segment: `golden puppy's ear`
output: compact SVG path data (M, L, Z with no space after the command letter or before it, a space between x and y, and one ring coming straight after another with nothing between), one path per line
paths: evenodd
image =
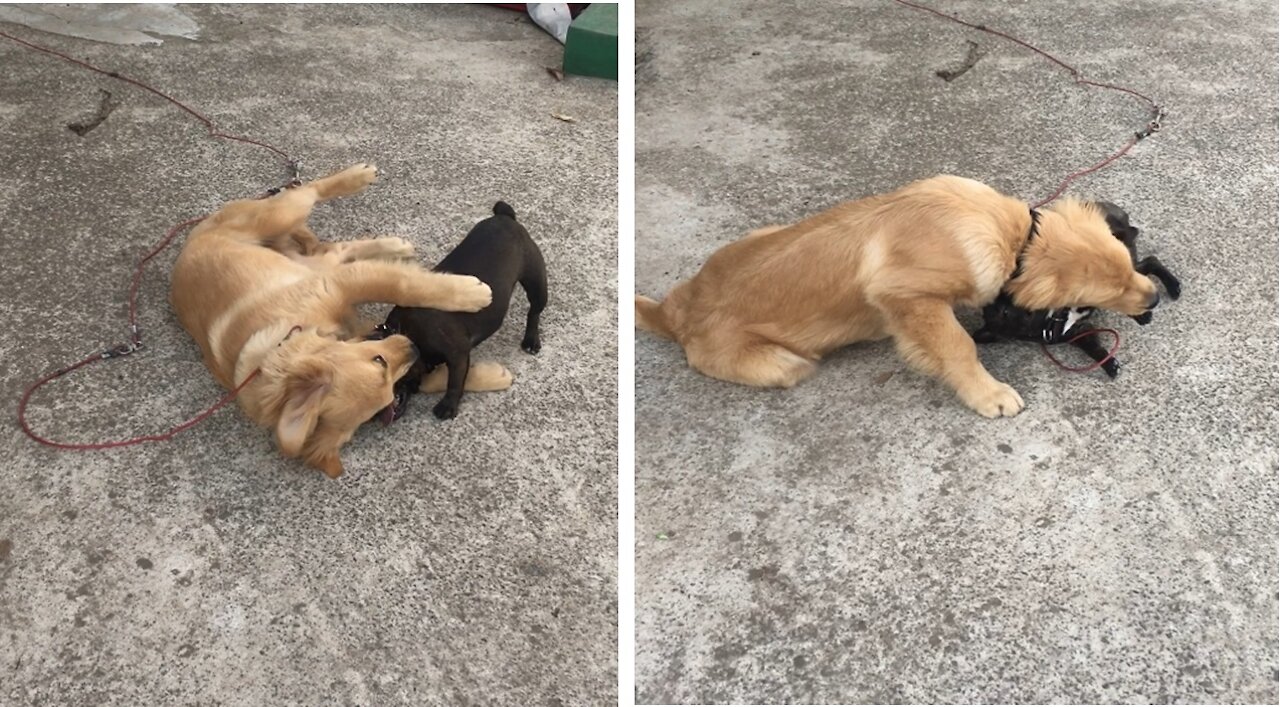
M306 446L304 453L304 459L308 466L321 470L331 479L336 479L344 473L344 467L339 455L339 448L350 438L350 434L344 435L329 427L321 426L311 437Z
M332 369L322 361L309 357L293 364L286 380L286 400L276 427L278 446L284 454L291 457L298 456L317 425L324 397L329 392L332 380Z
M322 471L331 479L335 479L341 476L344 472L344 467L340 458L336 450L331 450L308 462Z

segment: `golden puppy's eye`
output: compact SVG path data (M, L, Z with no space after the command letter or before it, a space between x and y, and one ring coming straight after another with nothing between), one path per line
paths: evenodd
M385 359L380 355L373 357L373 361L378 364L385 369L388 365Z

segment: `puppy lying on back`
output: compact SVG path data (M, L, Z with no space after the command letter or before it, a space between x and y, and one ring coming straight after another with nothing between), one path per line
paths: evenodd
M1120 364L1101 343L1097 332L1079 333L1084 327L1080 325L1094 314L1094 308L1084 307L1031 311L1016 306L1008 293L1002 292L997 300L983 308L984 323L973 335L975 342L982 344L1011 339L1042 342L1049 345L1069 342L1098 362L1109 377L1114 378L1118 375ZM1094 202L1103 212L1112 234L1126 246L1137 272L1158 278L1172 299L1178 299L1181 291L1180 282L1154 255L1138 261L1135 242L1140 230L1131 225L1127 212L1110 202ZM1144 325L1151 321L1151 311L1133 319Z
M321 243L306 222L316 203L361 192L377 178L373 165L358 165L265 199L231 202L195 226L176 261L171 279L171 301L180 322L198 344L211 374L228 390L249 380L236 399L246 414L257 423L274 430L280 450L335 478L344 472L338 452L365 420L392 401L394 383L417 358L410 341L402 335L375 342L358 340L356 304L381 302L472 311L489 305L490 289L473 277L428 272L402 260L413 255L412 246L400 237Z
M437 418L446 419L454 418L464 390L479 391L503 390L510 386L514 376L500 364L487 362L471 364L470 351L495 333L504 321L516 283L524 289L530 304L521 348L532 355L540 351L539 318L548 301L545 265L541 252L522 225L517 222L514 209L500 200L493 208L493 215L474 226L462 242L435 267L434 271L474 276L492 288L492 302L481 311L468 313L428 308L399 306L391 311L382 327L383 332L406 335L417 347L421 357L396 387L396 398L390 419L400 417L413 390L432 392L447 391L432 411Z
M1153 283L1135 270L1125 246L1113 236L1098 206L1067 199L1039 212L974 180L942 175L913 183L896 191L843 204L791 226L759 229L713 253L695 277L674 287L662 303L638 295L636 299L637 326L681 343L690 365L709 376L754 386L790 387L812 374L822 356L849 343L893 337L900 354L910 365L947 383L970 408L987 417L1016 415L1025 405L1016 390L991 376L979 362L974 342L955 317L953 306L982 307L1006 289L1018 306L1030 309L1092 306L1140 317L1158 303Z

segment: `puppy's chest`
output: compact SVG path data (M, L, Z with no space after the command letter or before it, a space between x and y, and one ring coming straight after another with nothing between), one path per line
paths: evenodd
M972 297L968 304L980 306L993 301L998 297L1016 265L1016 256L997 243L976 240L962 243L961 247L964 254L973 290Z
M1045 343L1061 343L1082 329L1079 325L1091 316L1095 310L1091 307L1079 307L1077 308L1065 308L1051 311L1044 328L1041 333Z

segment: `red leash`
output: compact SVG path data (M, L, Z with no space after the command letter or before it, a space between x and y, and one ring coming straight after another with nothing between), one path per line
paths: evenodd
M1077 85L1085 85L1123 92L1144 101L1149 107L1151 116L1146 126L1132 137L1121 149L1094 165L1069 174L1049 196L1032 205L1032 208L1039 208L1061 196L1076 179L1099 170L1122 157L1142 140L1159 131L1165 114L1162 108L1147 96L1132 89L1112 84L1094 81L1086 78L1077 68L1025 41L1000 31L966 21L952 15L906 0L893 0L898 4L935 15L970 28L994 35L1015 43L1040 55L1066 70ZM1050 353L1047 346L1042 343L1042 349L1047 357L1060 368L1074 372L1087 372L1095 370L1114 357L1120 346L1120 336L1117 330L1106 328L1085 331L1064 343L1071 343L1093 333L1108 333L1114 337L1114 343L1106 358L1089 366L1071 367L1060 362Z
M1095 333L1105 333L1113 336L1114 342L1106 357L1090 365L1079 367L1067 366L1054 357L1045 343L1041 343L1042 351L1053 363L1063 370L1082 373L1092 371L1101 367L1107 362L1114 359L1120 347L1120 334L1116 330L1108 328L1099 328L1087 330L1062 343L1072 343Z
M1075 67L1025 41L1000 31L982 25L971 23L949 14L906 0L893 0L898 4L935 15L970 28L994 35L1015 43L1040 55L1066 70L1077 85L1085 85L1122 92L1133 96L1145 102L1149 106L1151 116L1146 126L1138 132L1118 151L1096 164L1068 175L1051 195L1034 204L1031 208L1038 208L1056 199L1064 193L1068 186L1078 178L1099 170L1128 153L1137 143L1162 129L1161 121L1165 116L1164 110L1149 97L1135 90L1120 86L1088 79Z
M47 446L69 450L97 450L129 446L145 442L168 440L204 420L233 400L260 372L255 370L233 390L203 412L163 433L139 436L124 440L99 443L61 443L41 436L32 430L26 419L26 410L30 399L36 390L56 379L93 363L126 356L141 349L143 344L137 320L138 316L137 297L145 265L173 242L180 232L206 218L202 216L187 220L173 227L164 238L141 258L135 267L128 292L130 341L98 353L48 374L26 388L18 405L18 419L23 432L34 441ZM97 73L132 84L166 100L197 119L206 126L211 137L242 142L267 149L285 159L292 172L291 185L297 183L299 162L283 151L265 143L219 131L211 120L170 96L142 82L112 71L107 71L52 49L21 39L0 31L0 36L27 48L60 58Z

